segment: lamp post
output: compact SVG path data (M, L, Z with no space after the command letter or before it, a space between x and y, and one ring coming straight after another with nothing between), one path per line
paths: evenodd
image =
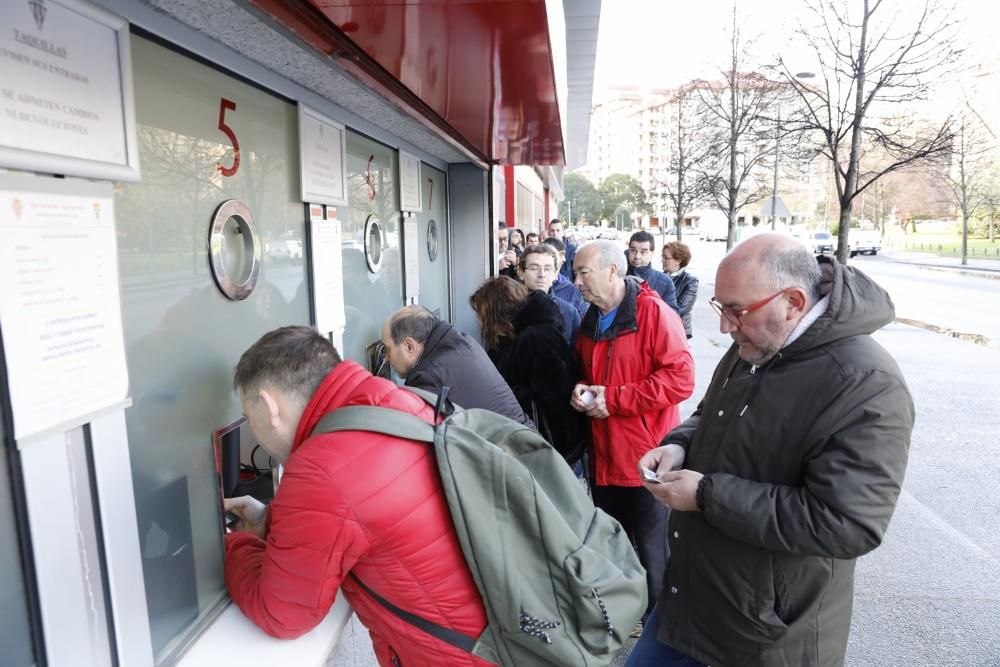
M771 202L771 227L772 231L776 230L777 209L778 197L778 180L780 155L781 123L781 101L779 97L776 111L775 134L775 151L773 177L773 188ZM812 78L816 75L812 72L805 71L794 74L794 78L799 80Z

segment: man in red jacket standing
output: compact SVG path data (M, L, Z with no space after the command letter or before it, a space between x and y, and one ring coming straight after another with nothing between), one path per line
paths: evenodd
M665 434L680 423L678 404L690 396L694 387L694 366L680 317L647 285L626 276L625 260L620 245L612 241L594 241L578 249L574 263L577 287L591 307L582 320L576 344L583 376L572 392L571 406L591 417L590 477L594 504L618 520L630 538L647 573L650 599L658 599L665 569L666 511L646 493L634 464L648 451L657 447Z
M468 636L479 637L487 623L482 601L458 543L438 474L433 448L424 443L364 432L341 432L310 436L321 417L345 405L373 405L397 409L433 423L433 409L415 395L367 372L352 361L343 361L328 340L309 327L285 327L266 334L241 356L234 379L249 425L262 448L285 466L279 489L269 507L247 497L227 500L226 507L241 516L236 531L226 536L225 582L234 601L254 623L273 637L294 638L314 628L328 612L340 588L370 633L380 665L435 666L445 665L477 666L489 664L408 624L372 598L358 582L401 609Z

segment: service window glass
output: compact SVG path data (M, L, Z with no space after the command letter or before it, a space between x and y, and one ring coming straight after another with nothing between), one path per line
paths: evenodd
M218 495L212 443L213 432L238 418L242 410L232 387L232 372L242 352L265 332L284 325L310 323L303 245L306 218L299 194L297 112L294 105L144 38L132 37L132 51L142 182L117 184L115 201L122 286L123 322L133 404L126 413L140 545L154 655L157 664L169 664L226 599ZM263 248L256 288L244 300L229 300L217 287L210 268L208 241L213 214L223 201L237 199L250 211ZM228 272L240 275L248 258L238 255L242 233L236 224L226 226L227 241L236 254L225 258Z

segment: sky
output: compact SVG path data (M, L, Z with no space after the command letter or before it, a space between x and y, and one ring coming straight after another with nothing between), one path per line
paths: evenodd
M724 64L728 54L728 31L732 14L732 0L603 0L595 74L595 101L602 99L607 86L621 84L648 87L672 87L699 77L714 78L718 76L720 61ZM740 25L745 36L753 38L754 46L762 59L769 62L778 54L796 71L813 71L816 62L792 32L803 12L804 0L743 0L739 3ZM1000 46L995 33L1000 25L1000 4L994 0L956 0L955 5L956 16L963 20L962 37L967 40L970 53L974 58L989 58L997 64ZM885 6L900 5L916 8L914 0L885 0ZM851 0L856 5L862 0Z

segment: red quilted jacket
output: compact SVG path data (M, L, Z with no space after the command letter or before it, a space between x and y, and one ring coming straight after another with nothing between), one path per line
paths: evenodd
M399 607L438 624L477 637L487 625L483 605L457 540L438 475L433 449L429 445L371 433L339 432L308 438L322 415L346 405L376 405L401 410L432 421L432 409L419 398L383 379L376 378L354 362L343 361L325 379L304 410L279 489L269 509L269 533L265 542L246 532L226 535L226 580L231 596L243 612L269 635L292 639L315 627L329 611L339 588L369 630L380 665L391 665L396 658L404 667L489 664L435 639L396 617L363 592L347 572L352 572L370 588Z

